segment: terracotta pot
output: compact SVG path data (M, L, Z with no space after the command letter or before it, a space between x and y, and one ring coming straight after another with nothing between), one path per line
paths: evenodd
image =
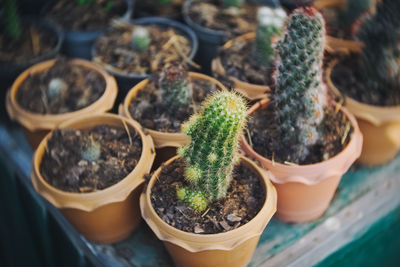
M140 135L142 142L142 153L137 165L127 176L117 183L103 190L87 193L80 193L66 192L56 188L46 182L40 173L40 165L45 152L48 140L51 136L51 132L42 140L34 154L33 161L33 167L31 171L31 178L33 185L37 192L58 208L77 230L90 241L105 243L113 243L124 239L130 235L140 222L141 218L139 208L139 198L144 180L143 176L149 173L155 156L153 144L151 137L143 133L140 126L137 122L112 114L100 114L80 117L60 124L58 128L90 129L100 124L104 124L125 128L124 124L132 130L136 131Z
M258 173L262 182L263 186L266 191L266 200L262 208L256 216L248 223L236 229L224 233L212 234L196 234L182 231L164 222L155 212L150 199L151 190L160 174L161 168L157 169L150 180L146 190L140 197L140 205L143 218L159 239L163 241L165 246L172 257L177 266L203 267L214 266L227 266L231 267L240 266L246 266L250 261L257 244L260 236L270 219L276 211L276 192L268 178L269 174L261 169L254 163L241 155L241 161ZM177 156L164 163L167 165L171 163L179 157Z
M349 113L345 108L339 108L347 117L351 121L354 131L348 144L342 151L333 157L325 161L313 164L305 165L287 165L272 161L255 152L252 147L248 144L245 137L242 138L242 148L245 153L251 157L259 161L264 167L272 172L271 179L277 189L278 195L278 206L277 215L280 220L287 222L304 222L311 221L318 218L324 213L332 199L342 176L359 156L361 152L362 140L363 139L354 116ZM268 99L263 99L251 107L249 113L251 114L260 108L263 109L267 107L268 103Z
M371 166L383 164L394 158L397 154L400 148L400 105L390 107L370 105L359 102L347 96L346 95L345 100L346 108L355 115L362 133L364 137L364 141L361 155L358 161L362 164ZM338 60L333 60L328 66L326 73L326 79L328 87L337 94L341 94L336 87L331 79L331 73Z
M171 147L179 147L187 143L189 139L187 136L181 133L169 133L146 129L152 137L156 148ZM133 99L137 94L140 90L144 90L150 81L149 79L145 79L133 87L128 93L123 103L119 108L119 114L129 119L133 119L129 111L129 107ZM209 81L217 86L221 90L228 90L220 82L213 78L209 76L202 74L193 72L189 72L189 80L205 80Z
M13 84L11 88L7 93L6 102L6 108L10 118L19 122L23 127L24 132L27 139L32 148L35 149L48 132L49 132L62 122L72 118L77 118L91 114L100 114L105 112L112 108L117 95L117 85L115 79L99 67L88 61L80 59L75 59L70 62L73 64L84 66L86 68L94 70L100 74L104 79L106 83L106 87L102 96L90 105L82 109L71 112L60 114L43 114L33 113L20 106L17 100L17 93L22 83L31 75L45 71L53 66L56 60L51 60L39 63L29 68L19 75Z

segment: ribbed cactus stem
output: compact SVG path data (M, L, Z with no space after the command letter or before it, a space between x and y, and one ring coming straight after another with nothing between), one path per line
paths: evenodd
M133 49L140 53L142 53L148 50L151 40L149 31L144 27L140 26L136 26L133 30L132 33L131 42Z
M21 25L20 20L18 16L18 12L16 2L16 0L3 0L3 12L2 17L5 29L6 34L10 37L14 39L18 39L20 36L22 31L21 29Z
M223 2L223 7L225 8L229 8L234 7L238 8L242 6L244 2L244 0L225 0L221 1Z
M162 90L162 98L165 105L170 113L173 114L180 110L185 110L191 105L192 101L192 85L189 80L188 73L185 68L181 65L172 65L164 67L164 68L160 74L159 81L159 86Z
M258 26L256 32L256 37L253 56L263 65L269 68L273 61L275 51L273 47L273 38L279 36L285 20L286 14L283 9L273 9L269 7L260 7L258 11Z
M182 127L183 132L191 137L191 142L187 145L179 149L179 155L183 158L186 163L185 178L191 183L191 190L196 191L200 191L209 202L224 198L231 181L233 167L238 161L238 155L239 141L246 123L246 106L242 97L234 93L226 92L218 92L206 100L203 104L199 112L191 117Z
M369 83L371 89L377 89L384 92L400 88L400 1L396 0L382 0L377 5L375 14L364 17L357 22L358 27L356 29L358 39L364 43L362 51L362 62L361 66L365 74L366 79Z
M300 161L306 158L309 153L310 147L317 143L322 137L318 129L324 117L324 108L326 105L326 88L322 78L322 69L324 48L326 39L325 34L325 26L324 21L320 13L315 9L311 7L297 9L290 15L284 35L277 45L278 58L274 78L276 87L272 97L272 101L279 126L279 130L282 140L279 142L295 144L297 145L291 148L296 160Z

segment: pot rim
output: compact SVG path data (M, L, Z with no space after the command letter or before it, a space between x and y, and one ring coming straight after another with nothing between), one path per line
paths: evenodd
M103 94L95 101L89 105L81 109L65 113L57 114L43 114L31 112L21 107L17 100L17 94L22 83L32 74L39 73L47 70L55 64L56 59L50 60L38 63L32 66L20 74L7 92L6 101L6 108L9 115L13 120L16 120L31 131L46 130L50 130L69 118L89 114L95 114L102 113L112 108L112 107L117 95L117 84L114 78L98 66L89 61L82 59L74 59L70 60L70 64L75 64L96 71L101 75L105 82L105 88Z
M254 162L240 154L241 161L251 168L258 174L263 183L266 195L265 201L262 207L255 217L254 217L247 223L235 229L226 232L213 234L198 234L182 231L166 223L158 216L153 207L150 200L151 190L162 169L163 165L158 168L153 174L146 188L140 197L140 205L142 216L149 226L160 240L170 242L183 248L191 252L197 252L207 250L230 250L234 248L253 237L261 235L270 219L276 211L277 199L276 189L268 178L271 174L257 166ZM168 165L180 156L175 156L163 164ZM253 224L261 225L261 227L255 227ZM241 235L245 235L244 239Z
M154 145L151 137L143 132L139 123L133 120L129 120L119 115L108 113L103 114L87 115L71 119L60 124L58 128L75 128L76 123L88 122L89 126L86 128L92 128L95 126L90 126L90 122L95 119L105 120L109 120L128 125L126 126L132 128L141 136L142 148L141 155L137 164L131 172L118 182L102 190L87 193L67 192L50 185L43 177L40 172L40 167L47 145L48 140L52 136L53 132L48 133L44 139L40 143L33 156L32 162L31 177L32 182L37 192L58 208L73 208L87 211L91 211L106 204L122 201L128 197L131 192L145 181L143 176L149 173L155 156ZM79 129L84 129L87 127L76 127ZM111 197L106 198L109 194ZM109 123L105 122L104 123L109 125ZM65 197L69 200L64 200Z

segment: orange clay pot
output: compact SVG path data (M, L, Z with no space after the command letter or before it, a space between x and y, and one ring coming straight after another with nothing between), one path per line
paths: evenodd
M196 234L182 231L164 222L156 213L151 203L150 196L153 185L161 173L161 168L157 169L150 180L146 190L140 197L140 205L143 218L159 239L163 241L165 246L172 257L174 262L177 266L204 267L218 266L220 267L227 266L231 267L246 266L250 261L253 253L257 245L259 238L267 224L275 212L277 199L275 189L269 180L269 174L260 168L254 163L241 155L241 161L258 173L262 182L263 186L266 191L266 200L262 208L256 216L248 223L238 228L224 233L212 234ZM168 165L179 157L177 156L164 163Z
M306 165L287 165L272 161L255 152L252 147L248 144L245 137L242 138L242 148L244 152L252 158L257 160L267 169L272 172L271 179L275 186L278 193L278 206L277 215L280 220L287 222L293 222L297 223L311 221L316 219L324 213L332 199L342 176L359 156L361 152L362 140L363 139L354 116L349 113L346 109L340 108L350 121L354 130L350 140L346 147L339 153L333 157L325 161L314 164ZM268 104L268 99L263 99L251 107L249 113L251 114L260 108L265 109Z
M105 124L112 126L117 126L123 128L127 127L131 131L135 131L140 135L142 142L142 153L137 165L127 176L117 183L105 189L99 191L87 193L80 193L66 192L56 188L47 183L40 173L40 166L47 144L48 139L51 137L51 132L42 140L34 154L33 161L33 167L31 171L31 178L33 185L37 192L58 208L62 213L78 231L90 241L105 243L113 243L124 239L130 235L133 230L137 227L141 220L139 208L139 198L144 180L143 176L149 173L151 167L155 156L153 144L151 137L143 133L140 126L137 122L112 114L100 114L98 115L90 115L67 121L59 125L59 128L90 129L98 125Z
M45 71L53 66L55 62L55 59L43 62L42 62L32 66L20 74L14 82L7 94L6 101L6 108L10 118L19 122L23 127L24 133L30 145L34 149L38 146L41 141L48 133L62 122L72 118L77 118L91 114L100 114L105 112L112 108L117 95L117 85L115 79L99 67L96 65L86 60L78 59L71 60L72 64L80 65L97 72L103 77L106 83L106 87L102 96L92 104L82 109L71 112L60 114L43 114L33 113L21 107L17 100L17 93L22 83L31 75Z
M190 139L185 134L179 133L169 133L146 129L152 137L156 148L173 147L179 147L187 143ZM145 79L133 87L128 93L123 103L119 108L119 114L129 119L133 119L129 111L129 107L133 99L137 94L140 90L144 90L150 81L149 79ZM215 84L221 90L228 90L220 82L213 78L203 74L193 72L189 72L189 79L193 81L194 80L207 80Z
M400 106L385 107L366 104L359 102L349 97L345 97L345 104L347 109L354 114L357 119L359 126L364 137L364 141L361 155L358 161L362 164L371 166L383 164L394 158L400 149ZM331 79L331 73L338 60L334 60L329 65L326 72L326 79L328 87L337 94L341 94L336 87Z

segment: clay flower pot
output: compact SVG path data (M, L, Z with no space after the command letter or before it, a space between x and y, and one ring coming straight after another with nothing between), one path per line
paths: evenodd
M101 114L111 109L117 96L117 85L114 78L99 67L89 61L78 59L74 59L70 63L82 66L89 69L94 70L100 74L104 79L106 83L106 87L102 96L90 105L82 109L71 112L59 114L43 114L33 113L21 107L17 100L17 93L22 83L31 75L45 71L53 66L56 60L51 60L39 63L29 68L19 75L8 92L6 99L6 108L10 118L17 121L23 126L23 130L28 141L32 148L35 149L46 134L56 127L62 122L72 118L79 118L85 115L93 114Z
M137 227L141 220L139 208L139 198L144 180L143 176L149 173L151 167L155 156L152 139L149 135L145 135L141 129L141 127L136 121L126 119L114 114L101 114L97 115L81 116L76 119L70 120L59 125L60 128L89 129L101 124L106 124L111 126L124 127L124 123L129 128L135 131L140 135L142 143L142 154L136 166L127 176L117 183L105 189L99 191L87 193L80 193L66 192L56 188L46 182L40 172L40 165L46 149L47 143L52 134L50 132L42 141L34 154L31 175L33 185L37 192L59 209L62 213L81 234L91 241L103 243L112 243L122 240L130 235L133 230Z
M280 220L287 222L295 222L297 223L311 221L321 216L328 207L333 197L342 176L350 167L359 156L361 152L362 142L363 139L354 116L349 113L345 108L339 109L345 114L350 121L354 130L350 140L346 147L339 153L333 157L325 161L313 164L305 165L287 165L272 161L255 152L253 148L249 145L245 137L242 138L242 149L248 156L257 160L261 163L264 168L269 170L273 175L271 179L278 193L278 206L277 215ZM250 115L260 109L265 109L268 104L268 99L263 99L252 106L249 110Z
M243 95L247 98L251 100L255 100L265 98L267 92L270 92L270 87L266 85L262 85L252 84L247 82L241 81L236 78L232 76L229 76L228 79L233 82L233 90L237 91ZM233 46L234 43L240 41L251 41L255 40L256 35L253 31L252 33L248 33L235 38L229 41L222 46L222 49L226 50ZM212 61L212 69L213 73L222 76L226 76L226 72L224 67L221 62L221 59L218 57Z
M346 107L356 118L364 138L361 156L358 160L361 164L368 165L378 165L386 163L395 157L400 148L400 106L393 106L389 107L364 104L346 96L345 99L345 103ZM334 60L329 65L326 72L326 80L328 87L336 93L341 94L334 84L331 78L332 71L338 61Z
M146 129L152 137L156 148L173 147L179 147L187 143L189 139L185 134L181 133L169 133ZM123 104L120 105L119 110L119 114L130 119L133 119L129 111L129 107L131 103L133 98L137 95L140 90L144 90L149 82L149 79L145 79L133 87L128 93L124 100ZM193 81L194 80L205 80L209 81L217 86L221 90L227 90L224 85L215 79L209 76L199 73L193 72L189 72L189 79Z
M142 215L144 219L152 230L164 244L177 266L205 267L210 266L246 266L250 261L259 239L264 229L276 210L276 203L277 199L275 189L269 180L268 173L257 167L257 165L245 157L241 156L241 161L258 173L262 182L263 186L266 191L266 199L262 208L256 216L248 223L233 230L227 232L215 234L196 234L182 231L164 222L156 213L151 203L150 194L155 182L158 178L161 172L161 168L157 169L150 180L146 189L140 197L140 204ZM165 162L166 166L170 164L179 157L177 156Z

